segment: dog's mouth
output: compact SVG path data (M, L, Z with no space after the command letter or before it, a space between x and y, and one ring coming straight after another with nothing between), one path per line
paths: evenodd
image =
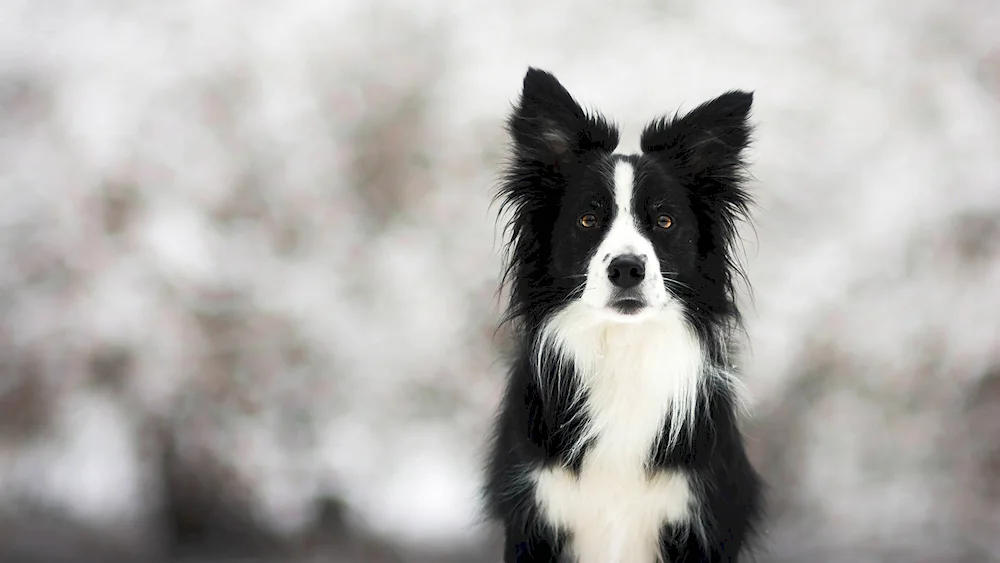
M617 312L626 315L634 315L645 309L646 304L643 300L635 298L623 298L614 301L609 305Z

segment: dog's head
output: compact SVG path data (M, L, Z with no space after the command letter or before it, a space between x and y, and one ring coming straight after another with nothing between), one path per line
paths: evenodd
M750 200L742 186L744 165L739 155L749 143L752 94L733 90L699 106L683 116L655 119L641 133L641 154L615 154L620 134L604 117L586 112L551 73L530 68L524 79L522 96L508 123L514 149L499 197L512 216L508 226L507 275L511 284L511 316L537 326L545 317L570 305L609 322L635 322L654 317L667 309L680 310L693 320L709 321L736 317L732 280L739 272L732 256L736 223L746 215Z

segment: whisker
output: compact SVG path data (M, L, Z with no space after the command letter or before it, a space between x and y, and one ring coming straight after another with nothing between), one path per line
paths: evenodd
M582 293L585 289L586 285L586 280L580 284L575 288L564 298L563 302L567 301L573 298L578 294Z
M694 290L691 286L680 281L667 276L674 274L675 273L669 272L662 274L662 278L665 283L671 284L691 290Z

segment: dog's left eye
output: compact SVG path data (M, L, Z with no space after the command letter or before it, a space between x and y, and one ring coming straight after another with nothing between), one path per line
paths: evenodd
M598 222L596 215L592 213L586 213L579 218L579 224L581 227L589 229L597 226Z
M674 220L668 215L664 214L660 214L657 219L656 223L657 227L664 230L668 229L673 226Z

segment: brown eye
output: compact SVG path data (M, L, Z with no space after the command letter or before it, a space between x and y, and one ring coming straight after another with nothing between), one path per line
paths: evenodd
M669 229L673 224L673 220L670 216L665 214L660 214L657 219L657 227L664 230Z
M579 225L584 228L592 228L597 226L598 222L596 215L592 213L587 213L580 217L579 221Z

